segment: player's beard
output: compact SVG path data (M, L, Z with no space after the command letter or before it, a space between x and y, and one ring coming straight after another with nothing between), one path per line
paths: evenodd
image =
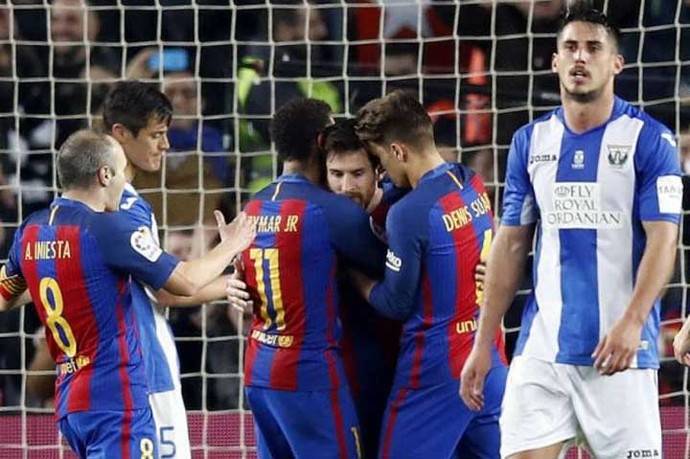
M345 192L344 195L349 198L356 202L359 205L364 208L366 208L367 202L366 204L364 196L362 193L356 192Z
M598 99L601 95L605 87L596 88L585 92L577 92L569 90L565 84L561 83L564 93L567 98L576 102L582 104L590 103Z

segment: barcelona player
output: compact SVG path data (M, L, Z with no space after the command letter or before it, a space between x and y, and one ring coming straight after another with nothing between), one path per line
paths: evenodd
M245 360L245 382L248 401L253 412L258 441L258 453L261 458L308 457L358 457L362 453L357 419L346 380L340 350L339 302L336 275L338 261L350 262L374 275L383 263L383 246L370 230L369 218L362 208L347 198L330 193L321 188L322 166L317 140L322 129L331 123L330 110L325 103L310 99L300 99L285 104L274 116L270 130L279 156L284 164L283 174L273 183L255 195L246 207L247 214L256 224L257 237L251 247L242 254L246 280L253 303L254 315Z
M414 188L389 210L386 225L389 247L386 258L385 278L378 283L356 272L353 277L360 290L373 306L385 316L403 321L401 349L381 435L380 456L396 458L450 458L462 451L462 457L498 458L500 438L498 421L506 374L503 358L502 337L497 336L492 347L492 366L485 389L486 406L478 413L470 410L457 395L459 378L464 361L471 350L483 285L475 281L475 268L488 253L493 233L493 217L483 184L478 175L461 165L445 163L435 147L431 119L415 98L403 92L395 92L372 101L359 111L356 128L357 134L370 151L376 154L396 186Z
M31 214L16 233L7 264L0 271L0 311L13 306L27 288L35 302L38 314L45 327L48 346L57 365L56 396L56 415L61 431L74 451L81 457L138 457L145 459L157 457L157 438L148 398L148 388L132 304L130 276L156 289L165 288L178 295L191 295L216 278L238 253L250 243L254 235L252 226L243 214L237 221L220 229L225 240L204 257L193 262L181 262L161 250L146 229L134 225L117 210L126 181L125 170L127 162L121 146L109 136L88 131L79 131L68 138L59 151L57 161L58 174L64 193L48 209Z

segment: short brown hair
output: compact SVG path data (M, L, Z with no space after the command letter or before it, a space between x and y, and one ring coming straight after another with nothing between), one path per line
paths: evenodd
M355 128L357 134L362 143L386 144L394 142L401 142L420 148L434 143L432 120L424 108L411 93L400 90L396 90L381 98L375 99L367 103L358 113Z

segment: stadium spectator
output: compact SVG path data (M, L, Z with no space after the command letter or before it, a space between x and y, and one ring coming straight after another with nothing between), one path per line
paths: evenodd
M325 57L324 50L318 43L327 39L328 30L320 9L311 4L296 0L286 0L272 6L270 13L272 17L271 43L267 39L268 34L255 36L254 41L264 41L267 45L254 45L243 50L237 84L238 108L241 116L239 145L240 153L265 152L269 147L269 121L273 111L278 109L288 101L300 97L312 97L327 102L334 113L342 113L343 103L341 85L318 78L333 75L332 62ZM245 164L243 182L254 193L270 182L274 171L272 154L253 154ZM266 81L266 76L280 79L274 82ZM271 48L275 49L274 60L270 62Z
M45 102L53 106L58 119L54 142L49 145L53 148L59 147L67 136L78 129L87 125L87 117L97 113L109 88L108 82L113 81L115 77L122 74L120 51L108 46L90 46L99 39L100 20L86 0L56 0L51 4L50 25L52 44L49 51L52 57L52 67L45 70L51 72L49 77L57 79L50 97ZM52 106L45 106L46 112L50 112Z
M583 439L594 457L626 457L636 450L659 456L663 455L657 384L660 293L671 275L674 263L681 207L682 187L674 137L663 125L614 95L614 79L623 69L616 30L604 15L582 3L572 4L560 27L551 69L558 74L562 106L515 132L509 155L501 225L487 265L485 297L474 347L462 373L461 398L474 410L483 406L481 391L490 362L490 345L517 290L537 224L534 288L525 308L517 348L512 361L501 414L502 456L557 458L568 440Z

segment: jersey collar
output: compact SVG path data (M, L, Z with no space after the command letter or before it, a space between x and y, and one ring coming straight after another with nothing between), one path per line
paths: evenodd
M426 181L431 180L447 172L452 169L452 164L448 163L444 163L425 173L418 181L417 186Z
M280 182L294 183L303 182L311 183L303 174L297 173L290 173L288 174L284 174L279 177L278 177L277 181Z
M610 117L604 123L585 132L576 134L571 131L566 122L564 115L563 106L558 107L555 113L557 117L563 125L567 133L571 135L584 135L597 130L603 128L612 121L624 114L629 104L621 98L614 96L614 105Z

